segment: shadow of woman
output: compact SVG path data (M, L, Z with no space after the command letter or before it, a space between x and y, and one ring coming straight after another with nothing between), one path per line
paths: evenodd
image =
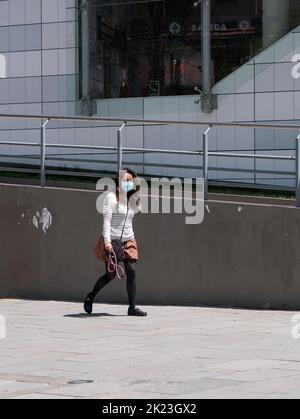
M108 313L99 313L91 314L83 313L80 313L76 314L68 314L64 315L64 317L75 318L91 318L108 317L128 317L125 315L116 315Z

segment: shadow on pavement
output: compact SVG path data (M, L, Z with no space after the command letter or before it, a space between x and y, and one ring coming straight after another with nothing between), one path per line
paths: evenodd
M76 314L68 314L64 315L64 317L77 318L90 318L107 317L127 317L127 315L117 315L106 313L101 313L89 314L83 313L80 313Z

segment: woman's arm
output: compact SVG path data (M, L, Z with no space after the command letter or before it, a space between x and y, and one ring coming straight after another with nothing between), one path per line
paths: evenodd
M102 234L104 239L104 243L105 245L111 243L111 221L114 208L114 196L112 193L108 193L103 202L103 230Z
M139 196L136 203L137 207L137 212L142 212L142 208L141 199Z

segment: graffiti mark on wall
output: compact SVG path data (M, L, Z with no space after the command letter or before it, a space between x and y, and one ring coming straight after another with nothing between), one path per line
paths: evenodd
M31 225L37 229L43 231L44 235L45 233L46 235L53 222L53 218L51 212L46 208L48 207L44 207L41 211L37 210L31 211L33 210L28 210L24 213L21 214L21 218L30 225Z
M40 226L41 228L45 234L46 234L49 228L51 227L52 223L52 215L48 210L47 208L43 208L41 212L37 211L36 212L32 219L32 223L38 230Z

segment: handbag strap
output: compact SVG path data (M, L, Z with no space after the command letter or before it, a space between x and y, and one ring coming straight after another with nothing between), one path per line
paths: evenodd
M129 210L129 206L127 201L127 211L123 226L122 233L120 239L121 242L122 240L123 234L124 232L125 226L127 219Z
M124 271L123 267L118 264L118 262L116 254L114 250L112 250L109 255L108 258L108 267L107 265L108 270L110 273L114 273L115 272L117 277L121 280L124 276Z

